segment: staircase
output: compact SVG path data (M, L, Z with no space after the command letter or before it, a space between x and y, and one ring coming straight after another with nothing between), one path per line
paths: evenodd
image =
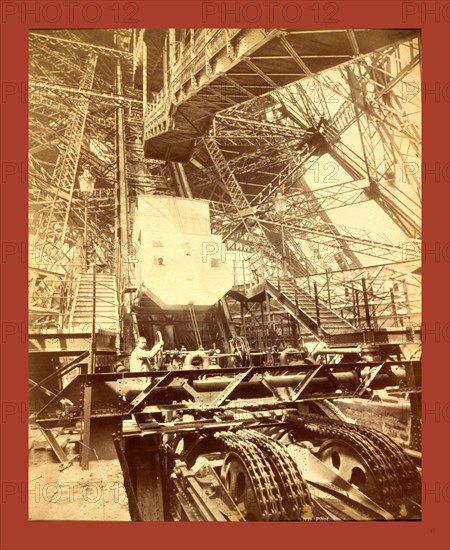
M327 340L327 336L353 333L355 330L353 326L334 312L321 303L319 305L319 321L317 318L316 306L315 299L297 285L292 280L266 280L266 291L270 295L282 305L286 311L300 323L305 326L318 338Z
M97 273L96 276L95 324L98 332L99 329L119 333L118 303L116 281L115 276L110 274ZM93 273L83 273L80 276L72 309L70 319L70 327L75 331L89 332L92 330L93 312Z

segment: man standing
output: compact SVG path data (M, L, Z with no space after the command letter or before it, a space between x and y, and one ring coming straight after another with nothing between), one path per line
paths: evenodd
M131 372L144 372L148 371L153 370L148 360L156 355L158 351L162 349L163 345L162 340L155 344L151 350L147 350L147 341L145 337L139 337L137 342L136 347L131 354L129 363Z

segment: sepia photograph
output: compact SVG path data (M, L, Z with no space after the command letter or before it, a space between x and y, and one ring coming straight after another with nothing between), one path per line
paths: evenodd
M420 522L422 518L422 165L422 49L420 28L293 28L34 28L28 30L28 475L28 519L32 522Z

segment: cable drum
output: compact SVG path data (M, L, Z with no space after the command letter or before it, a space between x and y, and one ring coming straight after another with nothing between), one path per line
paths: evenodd
M240 367L247 368L251 365L251 361L250 348L248 341L245 337L239 336L235 336L230 342L231 349L234 356L234 361L236 366Z

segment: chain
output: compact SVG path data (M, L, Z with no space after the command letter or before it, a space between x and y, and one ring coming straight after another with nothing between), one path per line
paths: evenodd
M313 506L311 496L296 464L283 445L267 436L254 430L240 429L237 434L232 432L216 434L216 438L222 441L243 460L251 476L255 492L262 511L262 519L266 521L313 519Z
M303 414L299 416L289 414L286 419L289 426L305 429L327 439L339 439L350 445L361 457L376 483L377 494L371 496L397 518L407 516L409 501L420 501L421 478L419 472L410 458L399 445L386 435L373 429L354 425L344 421L314 414ZM269 436L256 430L239 428L236 432L226 432L214 435L243 461L248 470L264 521L295 520L313 519L313 502L307 486L296 463L283 444Z
M404 452L402 448L389 437L381 432L361 426L355 426L356 430L363 435L371 439L374 443L378 445L381 451L390 458L391 463L393 464L402 485L409 493L413 494L420 490L421 482L421 478L419 473L413 462L408 455Z
M401 514L406 506L406 497L416 497L420 489L420 475L411 460L401 448L387 436L375 430L346 423L341 421L312 414L306 414L299 418L290 414L287 419L290 423L329 438L338 438L350 444L362 456L377 482L380 495L379 502L394 514Z
M254 443L248 441L236 434L229 432L216 434L215 437L225 443L227 447L236 453L239 458L243 461L249 472L253 486L261 511L261 519L264 521L278 521L286 519L282 504L282 498L274 474L263 453Z
M388 463L385 458L368 439L364 440L354 432L340 427L331 426L326 426L313 422L304 426L311 431L327 437L343 439L359 452L371 471L378 484L378 488L385 506L390 510L396 507L396 495L402 490L397 478L393 475Z
M243 436L254 443L264 452L272 467L279 482L280 489L283 496L283 506L289 520L294 520L305 519L311 516L313 506L311 497L308 489L293 458L288 453L284 445L255 430L245 429L239 431L239 435Z
M406 488L409 492L413 493L419 490L421 485L421 478L419 473L413 462L403 449L388 436L379 431L362 426L353 425L326 417L325 420L328 424L340 425L344 424L346 428L358 433L365 437L370 439L383 453L389 460L394 467L399 477L403 487L405 487L404 483L406 483Z

